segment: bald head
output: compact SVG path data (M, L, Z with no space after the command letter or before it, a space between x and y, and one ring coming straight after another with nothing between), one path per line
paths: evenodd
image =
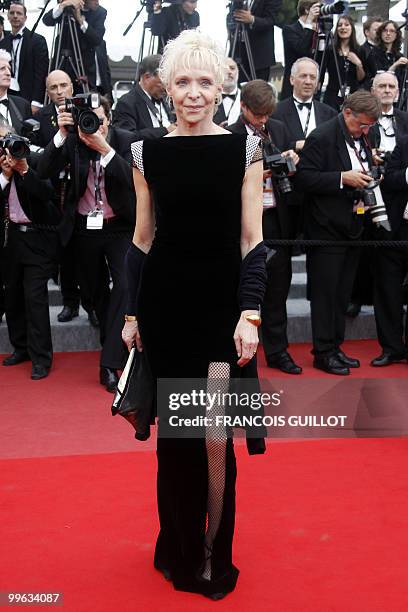
M68 74L60 70L55 70L50 72L46 80L46 90L51 102L58 106L64 103L65 99L73 96L73 87L72 82Z
M380 100L383 112L387 112L391 109L393 104L396 100L398 98L399 92L398 80L394 73L389 72L385 72L376 75L373 80L371 92Z

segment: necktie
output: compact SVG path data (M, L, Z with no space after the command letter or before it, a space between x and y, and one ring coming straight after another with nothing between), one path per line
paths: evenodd
M312 103L310 102L300 103L296 102L298 109L301 110L305 107L305 108L310 109L312 108Z

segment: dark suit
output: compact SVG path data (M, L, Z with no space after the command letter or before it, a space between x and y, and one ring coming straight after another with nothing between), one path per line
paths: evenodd
M95 52L96 48L103 42L103 38L105 31L105 21L107 12L103 7L99 6L94 10L81 11L89 26L84 34L81 30L79 24L75 21L74 27L76 28L85 74L87 78L90 89L96 89L96 75ZM77 80L69 63L65 61L63 64L55 65L56 59L55 56L52 60L51 70L58 68L64 70L70 75L75 87L75 91L79 91ZM43 16L43 23L48 26L52 27L61 22L63 15L54 20L52 13L52 9ZM65 49L73 51L68 27L64 29L61 45L61 50ZM56 43L56 48L58 48L59 41L57 38Z
M342 114L317 128L307 139L303 149L295 180L296 188L306 193L305 224L305 238L337 241L358 239L362 235L364 224L364 215L358 215L353 211L354 201L354 191L345 187L341 189L341 171L349 171L352 167L341 125L343 120ZM314 354L335 354L344 340L345 326L345 315L351 292L358 260L358 249L351 247L334 247L313 247L308 250L308 268L311 303L312 327Z
M58 243L56 230L60 217L60 213L52 201L54 196L53 187L48 180L39 180L36 171L30 168L24 178L15 172L13 178L20 204L26 216L31 220L31 224L17 224L10 222L7 245L2 254L4 261L3 269L5 282L5 307L10 341L15 350L28 353L32 362L50 368L52 360L52 345L50 325L47 283L53 270L56 257ZM3 192L0 188L0 215L3 220L5 202L9 197L7 188ZM22 228L28 231L18 231Z
M51 103L42 108L36 113L35 118L40 124L39 130L33 132L32 141L34 144L40 147L46 147L58 131L58 117L55 105Z
M45 82L48 74L49 62L48 47L44 37L25 28L23 34L20 45L18 80L20 91L15 93L30 102L35 101L43 105L45 93ZM12 42L11 33L8 33L0 43L0 48L5 49L11 54L12 48Z
M8 110L8 121L16 131L19 134L21 134L22 122L26 119L31 117L31 108L30 103L26 100L20 97L11 95L6 95L9 101ZM4 108L2 108L2 113L4 112Z
M395 128L394 130L397 144L403 136L408 136L408 113L400 110L396 108L389 112L394 114ZM380 148L381 138L380 127L377 122L373 127L371 127L368 134L370 143L373 148Z
M154 128L152 120L149 112L145 94L138 83L134 85L133 89L119 99L114 112L114 126L120 128L130 131L134 134L134 140L143 140L149 138L159 138L168 133L167 129L163 127Z
M280 99L283 100L292 95L292 86L290 82L291 67L297 59L304 57L313 58L314 54L313 46L316 34L315 30L303 27L299 20L292 24L283 26L282 31L284 50L284 74Z
M393 354L405 353L406 348L403 342L403 282L408 271L408 249L388 248L376 249L375 257L374 288L374 302L378 339L384 351ZM383 186L384 198L392 231L389 239L408 241L408 221L403 218L404 213L408 200L408 187L406 179L406 169L408 165L408 136L401 137L387 165ZM408 332L405 328L405 342L408 346Z
M197 28L200 24L199 12L195 11L190 15L185 12L180 4L172 4L171 6L163 8L160 13L153 13L151 17L151 28L152 34L159 37L158 53L161 54L164 46L169 40L174 39L184 30Z
M267 358L288 348L287 329L287 319L286 302L290 287L292 275L291 260L291 249L287 247L277 247L274 254L267 263L267 270L268 280L262 310L262 329L263 347ZM297 206L290 206L290 200L291 194L280 194L275 182L273 180L273 188L276 200L276 207L265 209L263 215L263 235L265 240L272 239L294 238L296 233ZM266 128L274 143L281 151L288 150L290 137L286 128L282 122L271 119L267 122ZM234 133L246 133L246 127L242 120L240 120L227 128Z
M295 149L296 141L304 140L304 135L298 112L292 95L289 96L291 97L279 102L274 113L273 112L272 118L283 122L287 127L290 137L290 148ZM316 128L317 127L338 115L334 109L327 105L314 100L313 104L315 115Z
M268 80L270 67L275 64L274 31L274 26L277 22L277 17L282 4L282 0L254 0L251 8L251 12L255 19L252 26L244 25L247 31L255 68L257 78ZM250 80L249 69L245 48L241 43L241 48L235 53L235 57L242 56L244 65L249 77L248 79L240 69L240 82Z
M125 311L127 286L123 261L130 242L135 222L136 203L130 163L130 145L133 140L133 134L116 128L111 128L108 138L110 144L116 153L104 170L105 189L107 200L115 215L112 220L105 221L102 230L86 230L86 216L77 212L78 203L86 191L91 158L95 155L81 142L79 143L78 184L75 184L75 151L76 139L75 135L69 135L64 145L57 149L52 140L46 148L39 165L40 175L50 177L54 176L69 163L71 170L71 181L69 186L61 231L62 238L71 234L74 229L75 251L78 257L81 288L86 287L89 293L84 299L94 305L100 324L102 350L101 357L101 366L116 369L123 368L127 355L121 336ZM111 293L100 280L103 276L105 261L107 261L113 283L113 288Z

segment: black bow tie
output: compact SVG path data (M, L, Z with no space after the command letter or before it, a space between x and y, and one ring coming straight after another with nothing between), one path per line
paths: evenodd
M0 100L0 104L2 104L6 106L8 109L9 105L9 101L6 97L5 99Z
M305 108L310 109L312 108L312 102L308 102L300 103L296 101L297 106L299 110L302 110L305 106Z
M153 103L156 104L161 105L162 101L161 99L152 97L152 99L151 97Z
M17 34L15 35L11 34L11 38L14 42L14 40L18 40L22 38L22 35L21 34Z
M235 100L236 96L236 94L234 94L222 93L222 97L223 99L228 98L232 99L230 100Z
M390 119L394 117L394 114L387 114L383 113L381 116L383 117L381 118L390 118Z

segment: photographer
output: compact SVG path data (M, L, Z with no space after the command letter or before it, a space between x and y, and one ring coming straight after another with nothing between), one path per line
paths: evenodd
M297 189L306 193L307 197L305 211L305 238L310 239L333 241L333 246L310 247L307 254L308 277L310 292L314 363L314 367L332 374L348 375L351 368L359 367L359 361L349 357L340 349L344 340L346 312L358 263L358 248L336 246L336 241L359 239L363 231L365 214L369 209L366 198L374 193L369 187L373 180L369 173L373 166L371 151L366 139L370 127L375 124L381 112L380 104L376 97L366 91L358 91L348 97L344 104L342 113L319 127L306 139L295 179Z
M161 0L156 0L153 6L153 13L151 17L151 28L152 34L159 37L159 44L158 53L161 54L164 47L170 39L176 38L183 31L187 29L196 29L200 24L200 19L199 14L196 9L197 5L197 0L173 0L172 4L168 7L162 8L162 4Z
M297 10L299 20L293 24L283 26L282 31L284 50L284 74L280 99L283 100L291 96L292 90L292 86L290 78L292 66L297 59L305 57L313 57L317 42L317 25L320 12L320 3L313 0L299 0Z
M290 374L299 374L303 371L293 360L288 351L286 302L290 287L292 274L291 261L291 249L287 247L278 247L267 263L267 286L262 307L262 329L263 345L268 366ZM242 88L241 99L242 114L238 122L228 127L232 133L255 134L262 138L264 149L264 160L270 147L283 164L287 157L296 164L299 158L289 147L290 138L284 123L269 118L275 107L274 93L269 84L261 80L256 80L248 83ZM278 172L273 173L264 163L263 234L265 240L272 239L294 238L297 224L297 206L290 206L290 184L287 192L281 188ZM286 175L283 179L288 186L289 179Z
M61 42L61 50L66 50L71 53L71 58L66 58L59 66L55 65L56 57L52 58L51 70L58 68L68 73L72 80L75 92L82 91L81 83L86 80L91 90L101 86L101 80L97 69L96 48L102 43L105 30L105 22L107 11L99 5L99 0L61 0L55 8L47 12L43 18L43 23L47 26L53 27L62 20L62 16L65 11L72 17L79 43L85 74L77 76L71 65L70 59L75 63L71 39L68 28L64 28L61 41L56 40L55 50Z
M277 21L277 16L282 4L282 0L252 0L240 1L232 0L231 5L234 21L243 24L247 31L257 79L269 80L271 66L275 64L274 33L274 27ZM248 60L246 51L242 41L238 41L239 47L233 58L242 57L243 65L240 69L239 82L249 81L251 78ZM234 30L230 32L230 40L233 36ZM241 7L237 9L237 5Z
M28 360L32 361L31 379L38 380L47 377L51 367L53 355L50 322L47 284L54 268L58 245L58 239L56 229L60 219L60 213L53 202L54 191L50 181L40 180L33 166L34 161L28 162L27 157L29 153L28 141L11 134L11 127L1 122L0 127L0 216L3 221L2 235L4 248L2 254L2 263L5 285L5 307L9 336L14 352L2 362L4 366L12 366Z
M123 369L126 362L126 348L121 341L121 332L126 300L126 279L124 273L123 259L129 245L135 220L135 198L130 163L130 145L134 137L131 133L110 126L110 104L105 98L100 98L100 106L91 112L89 98L77 97L70 101L73 109L70 113L62 106L58 115L59 130L45 150L39 164L39 171L42 176L53 177L69 164L71 168L71 179L66 196L66 204L61 233L65 237L74 231L74 249L79 262L80 286L87 286L100 324L102 350L100 364L100 381L109 391L114 392L118 380L117 369ZM103 281L105 261L108 265L113 284L110 293ZM91 119L97 123L94 133L84 133L84 123L89 124ZM80 117L82 111L86 112L86 122ZM96 94L90 94L92 100Z

